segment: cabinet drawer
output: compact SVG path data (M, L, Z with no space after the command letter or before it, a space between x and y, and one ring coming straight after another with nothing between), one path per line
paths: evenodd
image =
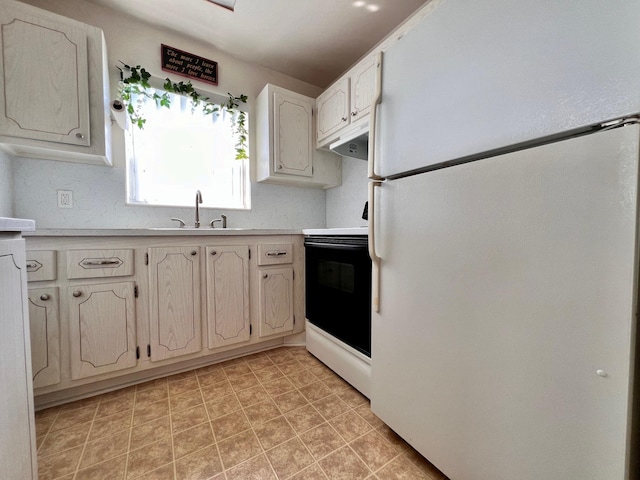
M133 249L121 249L117 250L72 250L67 252L67 277L71 279L112 277L133 275L134 271L134 253Z
M292 263L293 259L292 250L292 243L282 243L280 244L262 244L258 245L258 265L262 266L263 265L286 264Z
M27 258L26 262L27 280L30 281L38 281L55 280L57 277L57 252L54 250L45 250L41 251L31 250L26 251Z

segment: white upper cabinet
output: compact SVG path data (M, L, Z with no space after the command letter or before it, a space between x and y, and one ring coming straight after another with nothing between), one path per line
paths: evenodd
M349 110L350 102L349 77L344 77L337 82L317 98L317 109L318 113L317 130L318 144L331 135L349 124Z
M307 98L284 91L275 91L274 96L274 146L275 154L272 159L275 163L274 167L280 173L308 177L312 177L312 119L313 99Z
M353 123L367 117L370 112L376 89L376 56L369 56L355 66L350 76L350 121Z
M326 147L338 138L348 126L366 122L374 98L376 87L376 55L370 55L361 61L320 95L316 100L317 110L317 148Z
M0 118L0 127L7 135L78 145L90 146L90 127L88 96L87 47L86 33L74 26L58 24L36 17L24 16L17 18L9 12L2 11L2 77L3 94L0 98L4 113Z
M0 44L0 147L17 156L110 165L110 127L108 103L108 83L104 66L107 54L102 33L99 29L17 2L4 2L0 14L1 39Z
M341 185L341 165L339 156L314 149L314 122L313 111L316 100L273 85L268 84L257 97L256 106L257 180L261 182L320 188L327 188Z

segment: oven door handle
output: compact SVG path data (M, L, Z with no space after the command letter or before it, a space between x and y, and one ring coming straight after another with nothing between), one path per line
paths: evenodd
M321 243L316 243L312 242L304 243L305 248L316 248L338 250L351 250L349 251L357 250L361 250L366 251L368 246L361 244L357 245L351 244Z

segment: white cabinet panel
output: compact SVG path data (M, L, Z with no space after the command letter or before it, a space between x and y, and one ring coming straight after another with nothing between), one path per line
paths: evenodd
M293 310L293 267L283 267L281 268L265 268L259 270L260 279L259 288L259 301L260 337L267 336L279 333L288 332L293 330L294 321Z
M208 345L210 349L226 345L244 342L250 340L249 291L249 246L216 246L206 248L207 304Z
M136 365L136 350L134 290L134 282L116 283L68 287L67 299L70 303L70 326L72 378L77 379L132 367Z
M158 361L201 351L201 318L200 291L201 287L200 274L200 247L185 247L149 248L150 288L150 329L151 361Z
M29 289L29 313L31 341L32 375L35 388L57 384L61 381L60 360L60 336L58 287Z
M3 8L0 14L0 23L2 30L2 41L0 69L3 93L0 97L0 130L7 135L88 146L90 141L88 90L87 49L86 33L77 28L48 21L40 17L23 14L18 19L12 10Z
M18 239L0 240L0 322L3 331L0 337L0 381L3 385L0 389L0 461L3 478L20 479L37 479L35 436L30 356L26 282L24 240Z

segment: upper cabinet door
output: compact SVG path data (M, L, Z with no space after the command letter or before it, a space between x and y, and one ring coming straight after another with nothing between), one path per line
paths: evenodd
M89 118L87 33L73 26L51 22L41 17L24 13L18 13L10 8L3 8L0 12L1 40L0 45L0 77L2 81L0 100L0 133L4 135L84 146L90 146L90 123Z
M300 96L278 91L274 93L274 148L275 152L274 159L274 171L293 175L311 177L313 172L312 165L312 140L313 136L312 125L312 118L313 100L300 98Z
M376 88L376 56L371 56L360 63L350 76L351 80L351 106L350 110L351 122L354 122L366 117L369 114Z
M349 78L345 77L321 94L316 100L318 113L317 124L317 139L319 143L325 138L334 133L349 123L349 106L350 102L349 95Z

